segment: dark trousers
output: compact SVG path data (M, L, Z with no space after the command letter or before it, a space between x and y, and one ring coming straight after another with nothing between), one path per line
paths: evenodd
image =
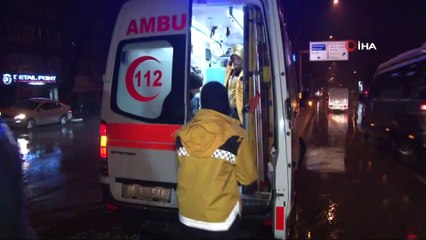
M237 119L239 119L237 108L232 108L231 106L230 111L230 117Z
M182 239L224 239L222 240L229 239L238 239L239 233L239 227L241 219L238 215L236 219L234 222L228 230L229 231L210 231L189 227L181 223L181 233Z

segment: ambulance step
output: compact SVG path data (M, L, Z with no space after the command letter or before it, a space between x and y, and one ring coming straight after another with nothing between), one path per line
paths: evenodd
M262 194L248 195L243 194L241 198L242 198L243 210L242 209L243 215L254 215L263 214L267 213L270 209L269 202L269 198L267 198L267 196Z

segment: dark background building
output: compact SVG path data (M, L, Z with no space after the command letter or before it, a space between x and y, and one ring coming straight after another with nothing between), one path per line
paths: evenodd
M0 107L8 106L22 99L30 97L45 97L59 100L71 105L75 109L82 105L98 108L101 97L102 85L102 77L108 52L109 42L112 27L118 10L123 1L76 0L4 0L0 4L2 11L0 18L0 75L11 74L16 76L11 83L0 82ZM41 76L54 76L56 81L43 84L33 85ZM34 81L19 82L18 77L32 77Z
M0 85L0 106L10 105L18 100L28 97L34 96L58 98L58 89L62 80L61 61L61 47L62 41L60 24L57 20L60 8L54 5L55 1L1 1L2 14L0 20L0 72L3 78L3 74L17 74L40 75L56 76L56 83L51 83L43 85L30 85L27 83L12 82L8 85L3 80Z
M119 8L125 0L1 0L0 7L3 11L0 17L0 77L4 74L26 74L32 76L55 76L56 82L43 85L28 85L28 83L14 83L7 85L0 81L0 107L10 105L19 100L28 97L48 97L58 99L69 104L75 109L82 105L93 108L98 108L101 97L102 81L112 28ZM342 0L335 5L332 0L284 0L286 9L287 29L293 45L297 66L303 66L302 75L303 88L310 88L314 91L322 87L342 85L351 88L357 88L358 80L368 84L371 80L378 65L404 51L419 47L426 39L426 33L422 27L426 19L426 14L420 11L424 8L424 0L393 1L381 0L374 1ZM352 39L375 44L377 51L357 51L350 54L349 62L308 62L309 54L304 54L303 59L299 59L299 52L309 49L309 41L343 41Z

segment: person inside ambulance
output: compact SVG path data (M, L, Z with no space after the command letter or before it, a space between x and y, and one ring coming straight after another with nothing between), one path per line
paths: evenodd
M203 77L201 72L202 71L195 67L191 67L190 75L189 79L190 99L191 103L190 107L191 111L191 117L193 117L200 107L199 99L199 95L200 89L203 83Z
M242 124L243 122L243 111L242 113L243 105L243 51L244 53L243 45L237 43L232 49L231 53L230 60L227 65L225 76L224 84L228 91L229 102L231 110L231 117L238 118Z
M179 216L185 238L201 238L224 239L237 238L241 207L239 185L249 185L257 180L258 176L255 156L249 146L249 141L246 131L240 127L240 122L236 119L229 117L230 109L227 91L223 84L213 80L203 86L201 92L201 108L190 122L180 128L175 135L176 141L176 149L178 161L178 172L177 189Z

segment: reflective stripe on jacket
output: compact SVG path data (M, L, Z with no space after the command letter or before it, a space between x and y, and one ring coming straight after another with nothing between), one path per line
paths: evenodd
M176 138L176 148L178 159L178 177L177 188L180 221L188 226L213 231L225 231L231 226L239 212L240 207L239 203L240 199L238 184L249 185L257 179L257 170L255 157L249 145L245 130L240 127L239 121L215 111L207 109L201 109L189 123L177 131Z

